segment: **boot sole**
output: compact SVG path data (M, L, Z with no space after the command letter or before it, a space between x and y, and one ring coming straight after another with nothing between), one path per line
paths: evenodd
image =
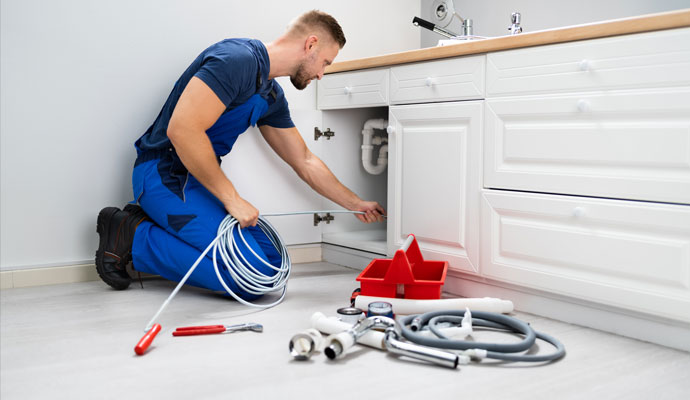
M117 290L123 290L129 288L130 282L113 281L104 270L104 264L105 248L109 240L108 233L110 231L108 222L112 219L113 215L119 211L119 209L115 207L107 207L102 210L99 213L97 220L97 232L99 235L99 246L96 252L95 262L98 275L107 284Z

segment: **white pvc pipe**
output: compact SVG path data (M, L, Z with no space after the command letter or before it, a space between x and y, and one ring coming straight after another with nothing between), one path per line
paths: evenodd
M392 305L393 311L396 315L405 315L422 314L427 312L449 310L463 310L467 308L473 311L479 311L499 313L509 313L513 311L513 303L508 300L504 300L496 298L463 298L428 300L400 299L396 298L375 297L360 295L355 298L355 307L363 310L367 310L370 303L380 301L388 302Z
M372 140L374 133L374 129L378 129L382 130L386 129L387 121L383 119L370 119L365 122L362 132L363 137L362 152L362 163L365 170L372 175L380 175L386 168L388 159L387 155L388 149L387 145L380 146L379 155L376 165L372 164L373 151L374 147Z

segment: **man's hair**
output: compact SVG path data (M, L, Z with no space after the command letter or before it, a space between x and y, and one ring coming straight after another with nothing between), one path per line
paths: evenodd
M317 10L313 10L303 14L295 19L289 26L288 31L290 34L301 35L313 33L314 30L319 30L326 33L338 44L340 49L342 49L346 42L345 36L339 23L330 15L324 12Z

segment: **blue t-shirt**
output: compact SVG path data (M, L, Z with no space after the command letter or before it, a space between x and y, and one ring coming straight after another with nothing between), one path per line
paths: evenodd
M258 93L268 101L269 107L266 113L258 120L257 125L266 125L278 128L290 128L295 126L291 118L283 90L275 80L268 80L270 62L266 48L260 41L252 39L226 39L209 47L200 54L185 71L175 84L161 111L155 121L137 142L138 148L142 151L164 149L172 146L167 136L168 124L180 95L193 76L198 77L212 89L226 107L226 112L244 103L253 95Z

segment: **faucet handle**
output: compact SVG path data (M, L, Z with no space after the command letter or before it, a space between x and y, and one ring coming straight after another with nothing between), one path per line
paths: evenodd
M518 12L513 12L511 15L511 24L508 28L508 31L509 29L511 35L513 35L518 34L522 32L522 27L520 26L521 20L521 14Z
M518 12L513 12L511 15L511 23L514 24L519 25L521 22L521 14Z

